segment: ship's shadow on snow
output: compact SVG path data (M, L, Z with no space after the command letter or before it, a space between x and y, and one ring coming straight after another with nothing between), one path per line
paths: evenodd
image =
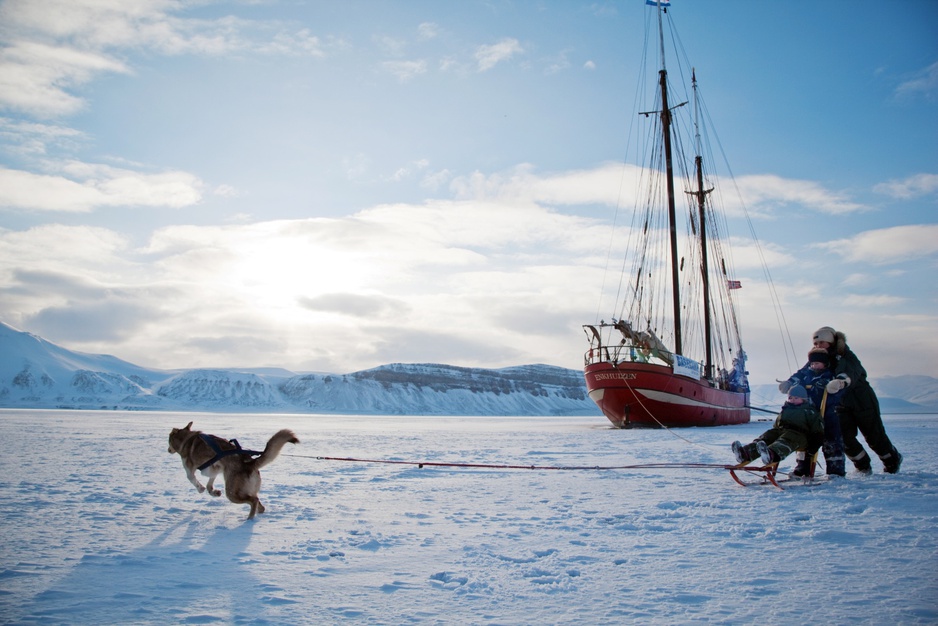
M113 623L167 622L204 624L213 623L267 623L266 610L272 600L264 596L266 588L250 572L251 557L246 553L256 523L246 522L232 528L220 526L206 536L206 521L195 514L175 524L135 551L117 551L83 555L71 572L48 589L36 595L20 618L19 623L72 623L79 615L82 622ZM245 589L257 589L257 594L244 595Z

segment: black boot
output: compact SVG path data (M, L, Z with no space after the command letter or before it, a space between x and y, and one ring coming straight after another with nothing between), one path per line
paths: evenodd
M845 456L842 444L836 440L832 442L825 442L823 446L823 450L826 466L826 473L830 475L845 477Z
M898 472L903 458L901 454L893 447L891 452L885 455L880 457L884 465L884 472L893 474Z
M760 440L756 442L757 449L762 461L766 466L779 463L781 459L780 455L774 450L769 447L765 442Z
M861 473L868 474L872 474L871 459L865 450L862 450L861 454L855 457L850 457L855 466L856 470Z
M813 462L811 458L799 458L796 460L796 464L791 474L792 476L799 477L809 477L812 475L812 471Z
M738 463L744 463L755 459L758 455L756 444L752 443L744 445L737 441L734 441L732 445L732 449Z

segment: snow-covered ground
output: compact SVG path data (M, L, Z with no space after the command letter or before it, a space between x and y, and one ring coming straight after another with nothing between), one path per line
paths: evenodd
M720 469L560 470L461 469L318 460L319 456L418 461L555 466L590 465L610 466L651 462L730 463L729 442L755 438L768 424L673 431L617 431L603 417L501 418L303 416L4 410L0 412L0 523L0 623L53 624L147 623L356 624L431 624L806 623L933 624L938 622L938 420L933 416L887 416L887 430L906 458L900 475L849 475L845 480L779 491L771 487L739 487ZM260 448L278 428L291 427L303 441L263 470L266 513L246 523L247 507L197 493L185 478L178 456L166 453L168 430L194 420L194 428L237 439L247 448Z

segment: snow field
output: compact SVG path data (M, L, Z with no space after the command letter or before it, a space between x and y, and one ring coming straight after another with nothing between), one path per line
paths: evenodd
M779 491L771 487L739 488L722 469L582 470L505 470L426 467L318 460L317 456L468 463L607 466L655 462L729 463L732 439L751 440L769 424L671 431L614 431L603 418L482 418L132 413L0 410L0 431L7 450L0 458L0 516L5 530L0 555L0 623L275 624L338 623L360 624L693 623L935 623L938 619L938 473L921 469L938 441L938 421L930 416L888 416L886 429L906 458L900 474L848 475L846 480ZM301 440L263 471L266 513L246 523L248 507L198 493L185 478L179 458L166 452L168 430L192 420L198 429L239 440L245 448L259 449L278 428L293 428Z

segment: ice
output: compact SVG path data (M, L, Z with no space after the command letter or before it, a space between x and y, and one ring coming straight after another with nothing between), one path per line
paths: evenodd
M518 624L689 623L935 623L938 619L938 474L926 462L938 443L938 421L932 416L886 416L887 431L906 459L899 474L858 475L810 488L739 487L722 469L542 470L443 467L323 460L317 457L551 466L616 466L653 462L730 463L732 440L750 440L767 426L763 423L706 429L620 431L610 428L604 417L491 418L209 414L203 413L1 410L0 515L4 528L0 561L0 622L17 624L182 623ZM178 456L166 453L167 432L192 420L199 430L239 440L244 447L258 449L279 428L292 428L301 440L263 470L261 497L268 511L247 522L248 507L198 493L186 479Z

